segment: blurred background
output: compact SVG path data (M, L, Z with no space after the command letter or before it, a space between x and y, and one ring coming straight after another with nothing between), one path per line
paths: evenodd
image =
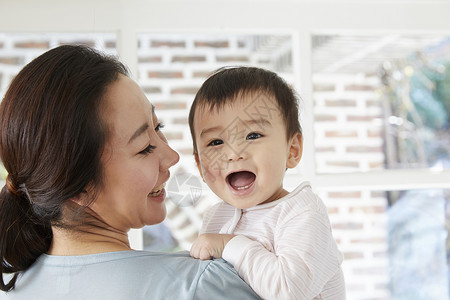
M2 98L11 80L24 65L44 51L62 44L86 44L117 56L128 65L149 99L156 107L158 116L166 126L163 130L171 146L181 154L180 163L172 169L172 178L166 186L168 215L164 223L130 232L134 248L158 251L176 251L189 249L199 230L205 209L217 201L199 177L192 155L192 143L187 122L187 115L196 91L211 72L220 67L234 65L251 65L274 70L295 87L302 99L301 121L304 131L304 153L300 166L286 173L285 186L290 191L304 180L310 181L327 206L335 237L344 257L343 266L349 300L390 299L449 299L450 241L450 98L450 1L413 0L409 1L306 1L158 1L154 0L110 1L42 1L0 0L0 98ZM0 173L2 180L7 174L3 169Z

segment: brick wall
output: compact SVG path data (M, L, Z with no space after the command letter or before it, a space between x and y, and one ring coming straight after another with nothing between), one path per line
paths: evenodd
M85 44L102 50L111 54L117 54L116 47L116 38L114 34L106 33L87 34L81 33L72 33L68 34L62 33L30 34L9 34L0 32L0 97L2 98L11 80L20 70L23 66L42 53L54 47L65 44Z
M377 77L358 74L354 75L334 74L315 74L313 81L314 85L315 117L314 131L315 136L317 173L361 172L384 168L383 132L382 106L379 94L379 81Z
M387 227L387 201L384 191L366 191L351 190L347 191L337 191L317 192L326 204L333 230L333 234L344 257L343 269L345 277L348 299L389 299L389 267Z

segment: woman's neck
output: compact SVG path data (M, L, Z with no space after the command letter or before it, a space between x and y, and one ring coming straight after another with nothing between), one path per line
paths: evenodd
M87 207L82 207L73 201L69 201L63 209L62 223L52 225L53 236L51 245L47 254L52 255L70 256L73 255L83 255L110 252L131 250L129 241L127 231L113 228L104 221L93 211Z
M110 252L131 250L127 233L101 228L90 228L86 230L78 228L72 229L64 229L57 227L52 227L53 233L53 237L51 246L47 254L52 255L70 256L73 255L83 255Z

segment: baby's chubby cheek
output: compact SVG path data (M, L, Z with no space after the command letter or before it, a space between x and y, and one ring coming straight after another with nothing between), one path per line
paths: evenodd
M202 166L203 179L204 179L207 184L211 184L218 180L220 173L217 169L216 171L215 169L208 166Z

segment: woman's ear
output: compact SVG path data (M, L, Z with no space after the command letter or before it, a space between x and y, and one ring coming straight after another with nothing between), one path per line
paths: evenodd
M289 144L288 153L287 157L286 168L293 168L297 166L300 161L302 156L303 146L303 140L302 135L301 133L297 133L290 139Z
M75 196L69 199L71 201L76 204L80 206L84 206L88 204L89 202L89 196L86 187L82 192Z
M199 156L197 152L195 152L194 155L197 167L202 178L204 182L205 182L205 181L202 170L201 165L199 158Z

